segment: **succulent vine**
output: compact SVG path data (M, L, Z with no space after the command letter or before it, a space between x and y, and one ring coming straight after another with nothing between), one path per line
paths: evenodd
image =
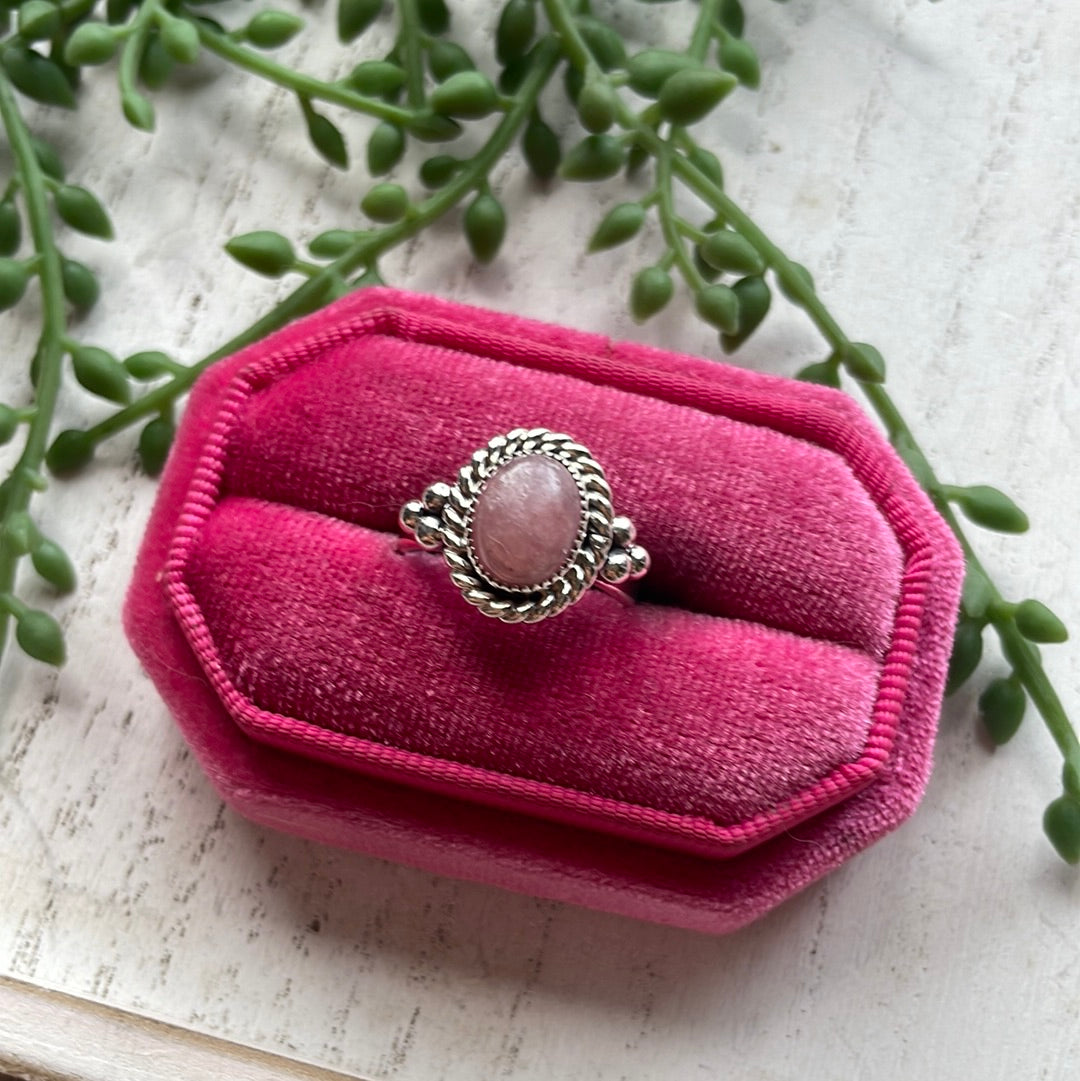
M457 214L472 258L484 264L499 256L509 217L489 178L515 143L538 180L622 185L632 193L599 220L587 248L598 254L628 242L653 218L659 241L654 257L627 281L629 311L642 322L681 297L717 332L724 353L737 351L766 319L777 291L805 313L821 339L819 358L801 369L798 378L857 391L881 421L890 440L956 534L967 558L967 573L948 690L955 691L978 670L987 630L996 634L1010 671L986 683L978 702L986 734L999 745L1014 736L1031 702L1064 757L1061 793L1047 807L1043 828L1063 860L1080 863L1080 743L1040 659L1039 645L1066 640L1066 628L1044 603L1002 595L968 538L972 526L1017 534L1029 528L1027 518L1010 498L983 483L959 487L939 479L886 388L887 364L874 346L852 338L831 314L807 270L788 256L727 192L720 160L693 136L694 126L734 93L754 90L762 77L743 9L767 0L701 0L684 48L631 47L585 0L505 0L496 21L492 54L475 59L454 39L452 11L443 0L335 0L337 36L357 60L344 76L319 77L271 56L304 30L304 19L290 11L262 9L227 26L218 20L237 13L204 0L0 0L0 118L10 153L10 177L0 179L0 309L14 308L32 285L39 294L40 327L22 402L0 403L0 444L22 441L0 488L0 654L11 629L23 653L53 666L65 662L64 635L53 616L22 601L15 588L21 561L59 593L74 588L73 562L39 527L33 510L55 477L75 473L111 437L136 425L138 460L151 475L161 471L172 439L175 409L200 373L214 362L353 289L380 281L379 258L448 214ZM155 128L154 94L164 91L176 66L191 64L204 54L293 94L315 152L335 169L351 169L346 138L326 109L375 119L357 192L358 216L316 236L290 238L270 228L233 237L225 247L236 261L262 276L296 279L295 289L209 355L188 366L155 349L124 358L76 335L72 314L94 305L100 288L94 270L63 254L68 229L107 241L113 234L108 212L91 191L68 178L58 150L35 134L25 100L72 112L103 80L81 80L84 67L112 65L124 115L140 139ZM74 382L112 406L87 430L54 431L57 402ZM569 139L559 137L541 113L541 96L551 82L563 86L582 129ZM365 53L364 33L377 19L395 28L393 46L383 55ZM475 152L454 153L457 136L474 124L483 136ZM415 177L403 175L408 144L429 145ZM679 188L697 197L698 215L692 220L676 209Z

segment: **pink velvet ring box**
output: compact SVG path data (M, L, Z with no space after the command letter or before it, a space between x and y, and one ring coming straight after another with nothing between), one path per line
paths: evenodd
M623 914L715 933L754 919L895 827L913 811L926 783L963 568L955 540L886 442L849 398L830 390L421 296L380 289L362 291L209 369L194 391L164 477L125 608L130 640L220 794L242 814L269 826L430 870ZM632 516L653 563L630 607L595 589L562 615L535 625L506 625L467 605L438 554L401 550L397 509L435 480L450 481L476 448L516 427L562 430L587 446L606 470L618 511Z

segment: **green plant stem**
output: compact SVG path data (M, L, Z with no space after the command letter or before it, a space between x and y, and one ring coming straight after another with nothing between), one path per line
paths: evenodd
M138 70L145 48L148 36L153 26L157 12L157 4L148 0L140 6L131 22L127 26L128 35L121 48L117 79L123 97L143 97L136 85Z
M28 611L28 606L11 593L0 592L0 616L5 618L10 615L18 618Z
M563 51L570 63L584 73L594 70L599 70L599 65L574 22L574 17L582 5L576 1L572 8L561 0L541 0L546 15L553 29L561 39Z
M238 43L225 34L184 9L183 14L196 28L204 47L236 66L272 83L292 91L303 97L321 100L404 126L415 118L415 110L403 108L380 99L360 94L338 83L331 83L294 70L256 51Z
M409 239L456 206L462 199L485 183L488 175L530 116L541 91L550 79L560 58L558 44L550 38L537 48L530 70L523 81L511 109L504 115L483 146L451 182L415 207L413 213L401 221L376 232L364 234L340 256L322 268L271 311L215 351L126 407L89 429L88 433L94 442L99 442L139 420L159 412L188 390L198 376L213 363L262 338L316 307L335 278L345 277L362 267L372 265L382 253Z
M6 75L0 72L0 114L19 176L33 243L39 262L37 272L41 284L42 304L42 330L37 350L38 370L35 409L29 421L23 450L5 485L0 524L0 593L11 593L20 555L6 539L5 526L12 515L26 511L37 487L61 383L66 319L60 255L54 244L45 179L32 145L31 138ZM0 613L0 655L6 640L9 612Z
M657 157L657 184L656 188L659 219L664 240L686 282L695 293L701 290L705 285L704 280L688 255L678 225L679 220L674 210L672 183L671 149L667 145L664 153Z
M700 63L704 62L710 42L715 33L715 26L718 20L719 0L701 0L700 9L686 52Z
M148 392L137 400L88 429L87 433L95 444L123 430L134 423L171 407L177 399L188 391L199 375L214 363L263 338L319 306L334 277L350 273L363 264L364 243L358 242L340 257L324 267L291 293L275 307L228 341L193 365L181 367L168 381Z
M416 0L397 0L397 6L399 22L399 41L403 54L402 58L406 76L406 93L408 102L413 109L421 109L425 100L423 67L421 59L421 44L428 35L422 34Z
M850 340L795 265L734 201L682 153L673 153L670 144L645 120L620 100L616 112L617 122L657 161L662 225L670 213L670 191L665 198L664 187L670 188L670 171L750 243L784 283L789 298L805 311L830 346L837 352L850 345ZM932 501L959 541L970 573L981 574L990 587L991 607L1004 601L982 566L945 494L945 490L888 391L881 384L860 382L858 386L885 427L891 443L903 446L905 461L921 481ZM1008 658L1068 765L1080 771L1080 742L1035 650L1023 639L1010 616L990 619ZM583 72L596 70L595 60L575 24L572 11L565 0L541 0L551 25L561 38L566 56ZM694 146L692 139L683 131L673 135L686 150ZM664 238L672 246L667 227Z
M1003 651L1026 690L1067 763L1075 770L1080 770L1080 741L1070 723L1060 699L1049 680L1033 646L1023 638L1013 621L992 622L1002 644Z

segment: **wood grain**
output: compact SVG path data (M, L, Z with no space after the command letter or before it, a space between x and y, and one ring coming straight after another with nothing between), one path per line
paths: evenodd
M0 1050L1 1081L161 1081L170 1077L190 1081L282 1081L350 1081L346 1076L152 1021L79 999L0 977L0 1016L4 1017L3 1044Z
M0 670L0 974L286 1056L377 1079L583 1081L662 1077L821 1081L857 1078L1067 1079L1080 1066L1080 877L1057 861L1038 830L1042 807L1057 794L1059 761L1041 726L1029 722L1011 746L990 754L975 731L973 687L947 705L929 794L913 822L743 934L715 940L501 893L314 846L256 828L223 810L125 646L118 611L155 486L133 470L131 438L117 439L83 478L56 486L42 502L44 528L79 556L80 590L59 604L72 659L59 676L10 656ZM731 190L816 278L822 294L853 337L874 341L890 363L890 385L946 482L996 484L1020 498L1034 525L1027 538L977 537L980 551L1010 597L1038 594L1080 629L1080 523L1074 462L1080 450L1077 277L1080 237L1076 11L1067 0L1017 5L928 4L922 0L751 0L748 32L761 50L766 81L759 95L741 94L700 132L723 156ZM140 137L121 124L109 72L92 72L80 130L42 112L41 129L61 143L71 173L112 207L119 240L110 246L72 238L67 251L102 269L105 299L78 327L79 337L123 351L163 346L192 361L257 316L284 286L239 271L220 250L230 234L282 226L299 238L358 221L359 178L325 170L308 148L295 102L204 60L182 75L185 90L158 96L158 134ZM623 188L557 185L541 195L513 161L495 179L511 217L506 252L486 270L471 264L454 221L388 259L384 274L395 284L716 357L716 339L678 304L640 329L624 313L628 276L657 250L652 232L615 254L581 255L586 237ZM738 362L785 375L820 356L821 343L799 314L780 309ZM689 5L598 4L628 32L681 38ZM285 54L315 71L356 61L332 43L327 8L310 8L322 34ZM1080 717L1080 656L1074 645L1044 651L1073 717ZM8 357L29 357L35 327L30 308L3 318ZM454 7L485 56L496 7L471 0ZM62 426L104 415L102 406L71 394ZM23 374L5 362L0 397L23 400ZM372 55L389 44L389 23L373 30ZM347 134L354 157L363 154L364 125ZM550 119L569 130L570 117L553 104ZM12 1022L0 1013L0 1049Z

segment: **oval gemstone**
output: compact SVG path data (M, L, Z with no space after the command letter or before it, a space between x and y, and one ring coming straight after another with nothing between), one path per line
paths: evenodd
M576 483L567 468L552 458L535 454L516 458L497 469L488 479L478 496L472 518L471 541L481 572L494 583L514 588L536 587L552 577L562 568L573 551L582 519L581 499Z

